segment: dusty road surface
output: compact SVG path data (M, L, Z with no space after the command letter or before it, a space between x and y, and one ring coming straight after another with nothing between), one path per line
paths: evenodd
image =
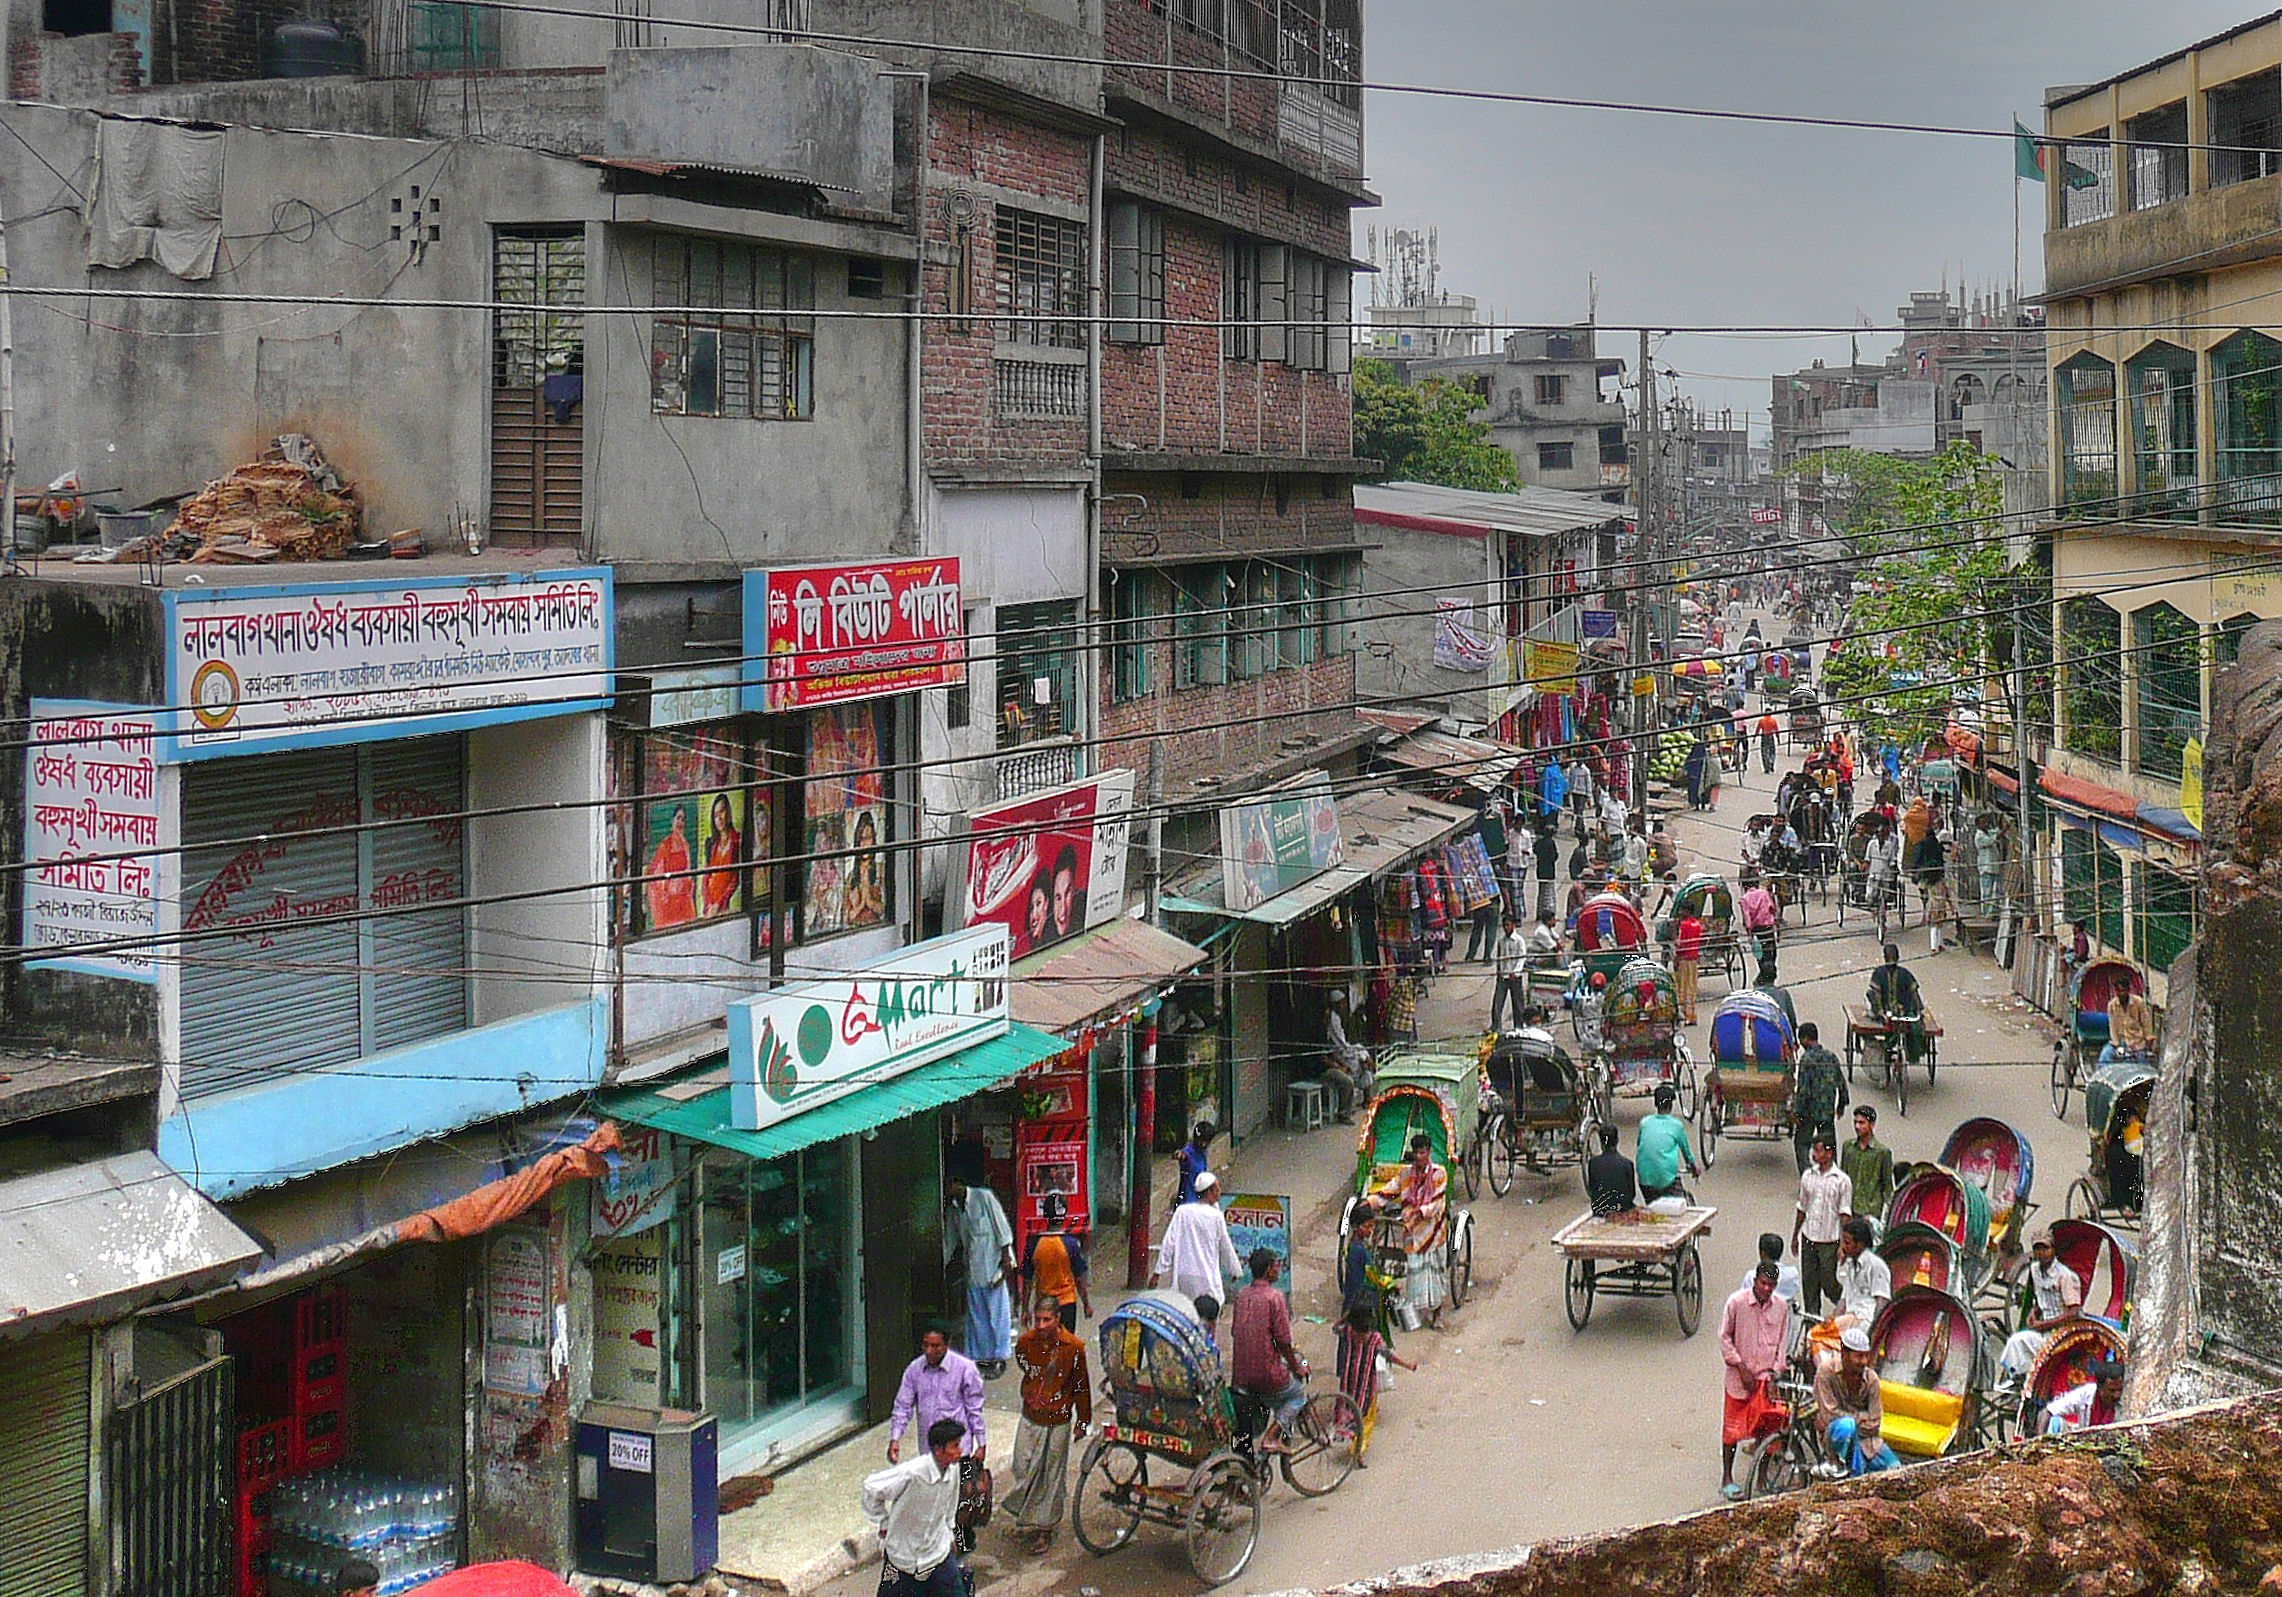
M1706 1247L1704 1326L1693 1339L1681 1336L1671 1300L1600 1300L1585 1331L1572 1331L1563 1311L1561 1261L1547 1239L1584 1207L1577 1172L1521 1178L1503 1199L1484 1189L1470 1205L1477 1220L1477 1295L1438 1332L1402 1336L1401 1351L1423 1363L1384 1397L1369 1465L1328 1498L1303 1500L1279 1482L1266 1506L1259 1550L1232 1592L1324 1586L1419 1560L1640 1523L1705 1507L1719 1500L1719 1307L1752 1263L1761 1231L1789 1232L1797 1182L1789 1143L1727 1144L1696 1195L1721 1211ZM1856 1082L1856 1096L1880 1105L1880 1132L1900 1160L1933 1158L1959 1121L1982 1113L2003 1119L2033 1138L2042 1217L2058 1215L2061 1192L2085 1162L2080 1099L2065 1124L2052 1118L2044 1075L2050 1031L2008 992L2008 975L1985 955L1929 954L1925 930L1914 926L1899 938L1947 1034L1937 1083L1913 1077L1906 1119L1886 1092ZM1175 1533L1144 1526L1126 1550L1099 1560L1079 1549L1065 1526L1045 1556L1025 1556L994 1528L978 1547L978 1583L992 1597L1096 1589L1107 1595L1196 1590ZM1845 1001L1858 1004L1878 947L1859 914L1840 927L1831 908L1812 904L1805 928L1793 926L1780 968L1803 1020L1816 1020L1835 1050ZM1321 1144L1321 1191L1298 1193L1299 1311L1332 1314L1330 1202L1351 1165L1350 1143L1332 1130L1306 1139ZM1675 822L1687 858L1734 875L1736 839L1748 814L1767 807L1775 779L1759 773L1756 753L1748 777L1728 780L1717 810ZM1486 1017L1483 977L1455 967L1434 997ZM1301 1350L1328 1372L1332 1337L1327 1323L1301 1325ZM874 1589L876 1565L830 1588L849 1597ZM1644 1103L1618 1101L1627 1154ZM1707 977L1703 1019L1725 984ZM1117 1295L1097 1285L1097 1305ZM1798 762L1787 750L1777 775Z

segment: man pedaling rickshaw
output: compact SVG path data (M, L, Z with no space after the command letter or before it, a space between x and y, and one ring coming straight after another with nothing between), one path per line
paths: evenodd
M1873 972L1866 997L1872 1016L1893 1029L1903 1048L1906 1063L1920 1063L1926 1051L1927 1039L1922 993L1915 975L1900 960L1898 945L1890 942L1883 945L1883 964Z

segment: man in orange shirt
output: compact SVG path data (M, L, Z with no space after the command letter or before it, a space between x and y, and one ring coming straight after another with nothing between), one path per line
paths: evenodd
M1705 928L1700 918L1691 911L1683 914L1675 930L1674 949L1675 961L1674 968L1677 997L1684 1023L1690 1026L1697 1024L1697 1008L1699 965Z
M1089 1319L1092 1314L1086 1282L1089 1267L1081 1241L1066 1230L1066 1198L1057 1192L1045 1195L1041 1206L1045 1229L1032 1237L1022 1268L1027 1293L1034 1293L1055 1303L1063 1328L1074 1332L1080 1307Z
M1092 1414L1085 1342L1066 1328L1054 1300L1041 1297L1032 1308L1032 1326L1016 1341L1015 1356L1021 1375L1021 1409L1011 1465L1012 1483L1001 1502L1015 1521L1015 1535L1033 1553L1044 1551L1065 1511L1073 1415L1078 1435L1090 1428Z
M1780 728L1777 719L1772 710L1764 711L1756 724L1759 739L1763 770L1766 774L1772 774L1776 768L1777 740Z

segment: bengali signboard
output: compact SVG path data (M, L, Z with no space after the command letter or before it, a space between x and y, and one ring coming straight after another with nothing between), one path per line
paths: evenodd
M960 906L960 925L1001 924L1009 930L1015 960L1117 917L1123 911L1129 819L1135 784L1133 772L1119 769L1093 779L979 810L969 816L963 881L949 901Z
M1244 912L1346 860L1338 813L1328 774L1314 771L1304 780L1269 798L1225 808L1220 813L1223 871L1223 902L1228 910Z
M1575 692L1580 650L1575 644L1546 641L1531 641L1525 646L1524 675L1533 687L1541 693L1568 694Z
M1004 925L989 924L903 948L877 966L814 983L761 994L731 1004L728 1011L731 1124L741 1130L762 1130L853 1092L1007 1033L1010 1023L1008 980L1010 937Z
M744 593L745 709L762 713L775 713L957 684L964 680L966 659L959 560L954 556L918 560L745 572Z
M1279 1287L1289 1301L1292 1291L1292 1199L1287 1195L1239 1194L1224 1198L1222 1207L1237 1258L1248 1263L1253 1250L1265 1247L1280 1260ZM1242 1276L1229 1278L1223 1302L1230 1302L1250 1281L1248 1268Z
M459 730L478 725L605 708L611 699L612 581L605 568L443 578L166 592L168 736L161 757L187 759Z
M29 950L57 950L33 964L148 982L157 978L149 947L75 955L63 950L155 935L154 856L159 844L158 713L72 701L33 699L25 769L25 879L22 944Z

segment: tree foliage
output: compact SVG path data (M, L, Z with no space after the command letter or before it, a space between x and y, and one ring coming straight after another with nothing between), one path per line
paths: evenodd
M1512 457L1491 441L1489 426L1468 419L1477 402L1471 391L1435 377L1413 386L1401 382L1385 363L1366 361L1356 363L1353 388L1355 453L1383 462L1383 480L1423 482L1476 491L1512 491L1522 485Z
M1825 665L1824 682L1867 732L1909 749L1941 733L1960 681L1970 681L2013 647L2009 624L1984 612L2007 605L2013 592L2001 539L2002 483L1998 461L1960 441L1929 460L1910 460L1853 451L1827 451L1794 469L1820 476L1832 502L1843 502L1832 525L1865 558L1857 574L1870 585L1849 604L1844 637Z

